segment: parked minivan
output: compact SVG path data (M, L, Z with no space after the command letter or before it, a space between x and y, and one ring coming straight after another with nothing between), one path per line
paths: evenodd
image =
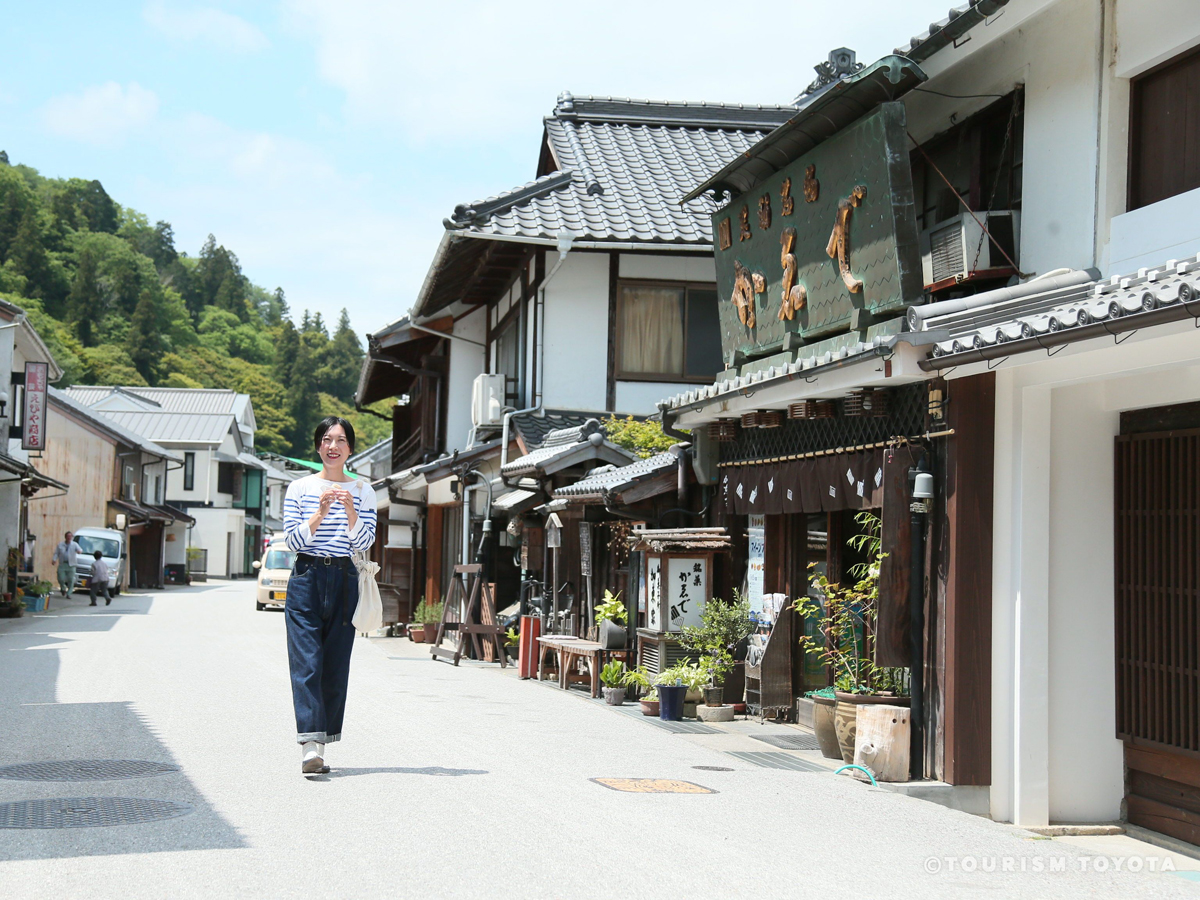
M286 601L287 586L295 559L295 554L286 544L281 536L271 541L261 559L253 562L253 568L257 571L256 608L259 612L269 607L283 609Z
M78 529L74 534L74 538L84 552L77 558L77 590L88 590L94 557L94 551L99 550L109 570L109 585L114 594L119 593L124 580L125 567L127 555L125 543L126 539L124 532L106 528L84 527Z

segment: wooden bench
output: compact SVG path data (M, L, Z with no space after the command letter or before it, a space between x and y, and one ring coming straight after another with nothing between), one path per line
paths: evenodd
M546 680L546 657L550 652L556 653L559 687L566 690L572 682L588 682L592 698L600 696L600 671L608 658L619 658L628 664L630 649L605 649L600 643L562 635L539 636L538 665L538 681ZM582 662L587 674L575 673L575 667Z

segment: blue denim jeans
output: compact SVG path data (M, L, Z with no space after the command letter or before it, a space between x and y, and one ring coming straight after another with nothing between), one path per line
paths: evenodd
M334 558L329 565L316 558L299 554L288 582L285 609L287 642L298 743L313 741L328 743L340 740L345 704L350 660L355 634L351 620L358 601L358 575L349 558Z

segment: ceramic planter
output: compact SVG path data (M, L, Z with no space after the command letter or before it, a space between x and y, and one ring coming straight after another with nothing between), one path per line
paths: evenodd
M720 707L723 703L724 691L723 687L708 687L703 690L703 698L705 706L712 707Z
M684 700L688 688L681 685L661 685L657 688L659 696L659 718L665 721L678 721L683 717L684 709Z
M659 716L660 712L660 702L657 700L646 700L644 699L639 701L641 711L644 716Z
M627 639L627 633L624 626L610 620L604 620L599 624L598 641L604 649L622 649L626 647Z
M604 687L602 690L606 704L614 706L618 706L623 705L625 697L626 691L625 687Z
M900 706L909 706L909 698L902 698L891 695L873 695L857 694L835 691L837 702L835 713L835 728L842 759L847 764L853 763L855 748L857 721L857 706L867 704L884 704Z
M410 625L408 631L410 638L416 643L424 643L424 625Z
M835 722L837 700L832 698L813 697L813 728L819 743L821 751L824 757L833 759L842 758Z

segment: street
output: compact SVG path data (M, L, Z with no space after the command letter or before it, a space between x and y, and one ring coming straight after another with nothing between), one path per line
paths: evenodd
M402 639L359 639L354 653L344 742L329 747L330 775L305 780L299 773L281 613L255 611L252 580L118 596L110 607L89 608L85 595L52 600L50 612L0 622L3 740L0 766L69 760L142 760L179 768L146 777L66 782L0 779L0 804L56 798L147 798L176 804L173 817L136 824L88 827L0 829L0 882L7 897L41 897L751 897L1188 897L1200 896L1200 864L1124 837L1052 840L831 774L760 767L724 751L774 748L754 739L750 722L722 734L678 734L550 685L519 681L513 669L468 661L458 668L429 660L427 647ZM594 777L686 780L714 791L702 794L626 793L595 783Z

